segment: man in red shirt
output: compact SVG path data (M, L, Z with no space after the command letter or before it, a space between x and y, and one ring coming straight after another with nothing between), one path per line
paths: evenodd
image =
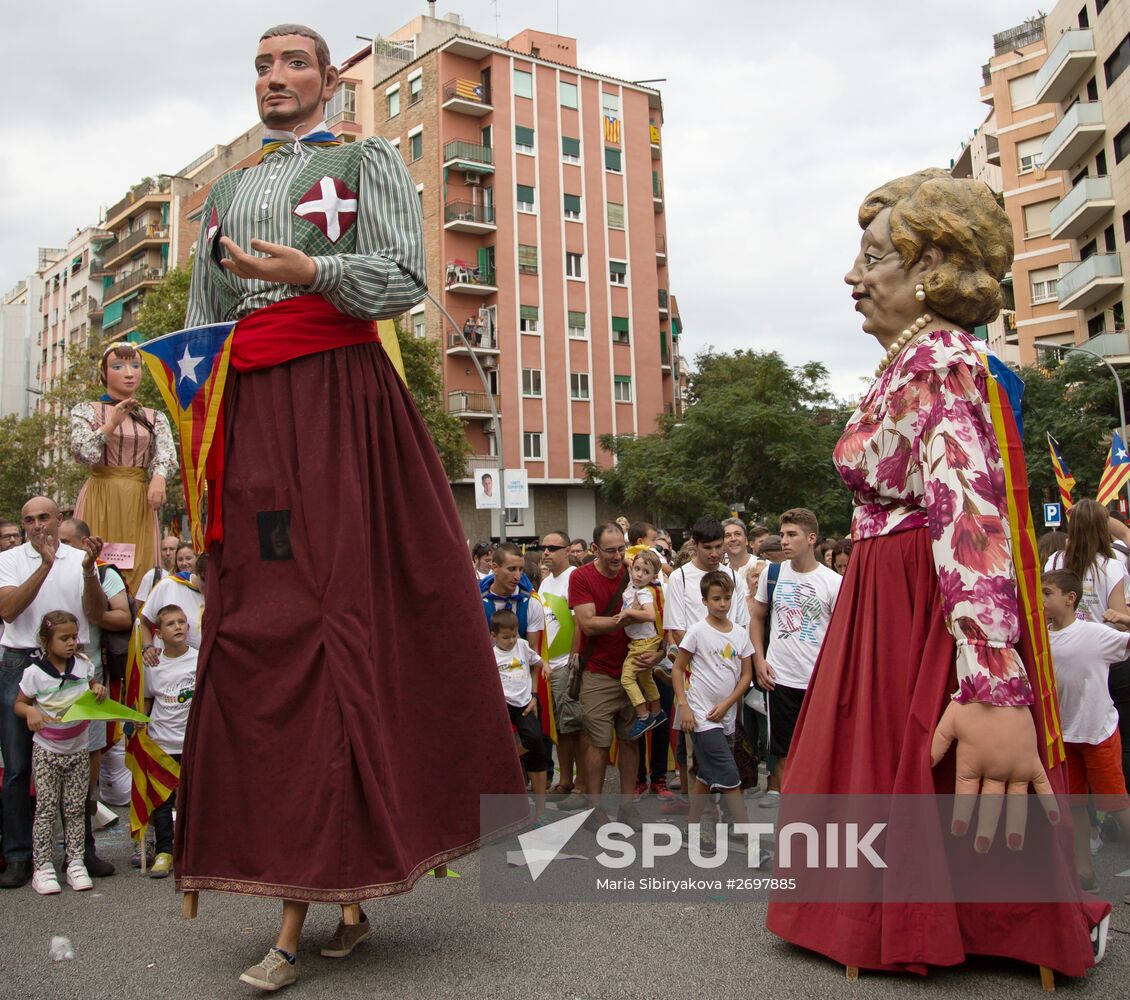
M638 762L638 743L627 738L635 712L620 682L621 669L628 652L628 639L623 630L625 623L619 619L622 597L630 575L625 563L626 539L619 525L609 522L597 526L594 532L594 561L574 570L569 580L569 603L584 637L581 656L587 655L579 700L587 742L583 762L585 785L594 812L585 822L586 828L595 829L608 820L600 804L605 769L614 729L618 737L617 765L620 775L620 794L629 797L634 791ZM639 830L643 824L634 806L623 804L618 812L617 819ZM641 659L641 670L650 670L662 657L662 652Z

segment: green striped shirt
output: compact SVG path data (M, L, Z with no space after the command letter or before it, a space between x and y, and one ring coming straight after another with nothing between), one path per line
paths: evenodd
M207 238L212 209L211 197L205 205L192 276L186 323L190 327L221 321L233 321L263 307L304 294L319 293L343 313L369 320L399 315L421 300L427 292L422 221L417 193L398 151L384 139L370 138L362 142L354 252L312 256L317 269L314 282L308 286L287 285L227 275L219 280L208 266L211 249ZM222 233L248 253L252 238L295 247L293 204L306 193L290 189L301 170L323 151L289 144L266 156L261 164L243 170L230 206L221 219ZM222 295L216 281L224 280L239 296ZM236 303L225 309L224 301Z

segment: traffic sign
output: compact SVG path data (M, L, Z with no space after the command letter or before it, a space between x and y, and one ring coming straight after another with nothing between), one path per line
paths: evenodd
M1057 528L1061 526L1062 520L1062 505L1059 503L1043 503L1044 517L1044 526L1050 528Z

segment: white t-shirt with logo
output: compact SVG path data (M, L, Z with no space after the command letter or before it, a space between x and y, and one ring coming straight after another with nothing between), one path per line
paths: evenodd
M505 698L509 705L525 708L533 697L531 668L538 661L539 656L524 639L519 638L514 648L508 651L500 650L496 644L492 647L495 655Z
M706 716L718 703L731 695L740 677L743 658L752 656L753 648L747 629L733 623L729 633L720 632L707 621L693 623L686 631L679 647L691 654L690 674L685 681L686 700L695 715L695 732L721 728L727 735L735 731L738 701L733 705L721 721L708 721Z
M700 589L701 580L707 571L697 568L691 560L672 572L667 580L664 605L664 630L686 631L692 624L706 620L707 613ZM746 586L743 574L721 565L717 570L730 576L735 585L728 616L736 625L746 628L749 623L749 613L746 600Z
M624 589L622 610L626 610L638 604L640 609L650 609L653 615L656 613L655 592L650 584L639 589L630 584ZM658 635L656 624L652 622L633 622L624 627L625 634L632 640L651 639Z
M161 580L154 586L142 611L143 616L155 629L158 612L165 606L173 605L178 606L184 611L188 625L187 642L191 648L198 650L201 644L204 603L204 595L175 577L167 576ZM155 634L153 641L158 649L163 648L160 640Z
M76 655L71 678L63 681L50 675L34 662L24 669L19 686L22 693L34 702L43 714L59 720L82 694L89 690L94 671L93 663L81 653ZM74 723L47 725L33 735L33 742L53 753L64 755L88 752L88 720ZM17 719L19 725L26 725L25 720Z
M1126 587L1127 571L1119 560L1098 555L1082 579L1084 593L1080 595L1076 610L1076 616L1080 620L1103 623L1103 613L1109 608L1109 595L1120 586ZM1045 571L1065 569L1065 552L1052 553L1044 567Z
M194 693L197 668L198 651L190 646L182 656L169 658L163 655L157 667L144 667L145 696L153 699L148 734L159 747L169 754L181 754L191 702Z
M787 562L782 564L774 592L770 614L770 638L766 659L776 675L776 683L794 689L807 689L835 603L842 578L832 570L820 563L810 572L799 573ZM756 601L769 605L768 586L769 572L767 568L759 577Z
M543 577L539 585L537 594L543 610L546 635L547 649L554 642L560 627L556 614L545 599L545 595L564 598L567 605L569 579L575 567L569 566L560 575ZM547 661L549 670L553 672L567 665L571 654L567 651Z
M78 620L78 643L86 646L89 642L88 622L82 610L84 552L71 546L60 544L52 567L32 602L13 622L6 623L1 641L4 647L15 649L35 649L39 644L38 630L44 616L50 611L61 610L74 614ZM42 558L28 542L0 554L0 588L17 587L26 582L42 564Z
M1118 714L1109 692L1108 683L1109 665L1126 659L1130 650L1130 635L1093 622L1076 620L1066 628L1058 630L1048 629L1060 708L1060 716L1064 740L1071 743L1098 744L1110 738L1118 728Z

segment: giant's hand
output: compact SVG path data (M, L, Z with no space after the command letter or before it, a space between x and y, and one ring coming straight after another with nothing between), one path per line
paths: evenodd
M221 244L230 256L221 261L222 266L237 277L248 279L256 279L274 283L304 286L312 283L316 276L316 266L313 260L303 252L294 248L261 240L251 240L250 248L263 256L243 252L236 243L227 237L221 237Z
M154 475L151 480L147 492L147 501L151 510L158 510L164 505L166 498L165 478L160 475Z
M1050 822L1059 823L1059 809L1039 755L1034 722L1028 707L1001 707L975 702L961 704L951 701L944 713L933 736L931 752L932 766L936 766L956 740L955 797L951 833L960 837L968 830L977 796L981 795L974 849L981 854L989 851L998 826L1002 805L1006 807L1006 830L1008 847L1014 851L1022 849L1027 818L1028 786L1033 785Z

